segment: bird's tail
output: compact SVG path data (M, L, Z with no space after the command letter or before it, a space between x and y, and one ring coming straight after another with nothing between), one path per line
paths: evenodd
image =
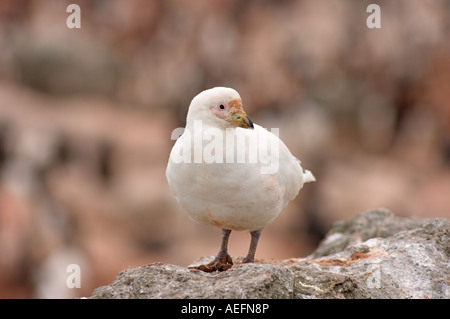
M313 182L316 181L316 180L313 174L308 170L304 170L303 177L303 183Z

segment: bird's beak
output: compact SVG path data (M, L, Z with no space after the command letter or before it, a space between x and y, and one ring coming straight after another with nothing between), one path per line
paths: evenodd
M247 128L253 129L254 127L253 123L251 120L244 111L239 111L232 114L231 113L230 120L236 127Z

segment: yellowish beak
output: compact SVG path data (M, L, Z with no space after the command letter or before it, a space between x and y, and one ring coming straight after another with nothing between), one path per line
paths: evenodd
M236 127L247 128L253 129L254 127L253 123L251 120L244 111L239 111L230 115L230 122L234 124Z

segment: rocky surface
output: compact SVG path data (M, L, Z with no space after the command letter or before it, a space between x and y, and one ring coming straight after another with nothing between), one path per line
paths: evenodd
M235 265L227 272L205 273L194 269L194 265L208 261L211 257L205 257L187 267L159 263L155 263L141 267L133 267L119 273L115 281L109 285L97 288L90 298L446 298L450 298L449 289L450 277L449 268L450 242L449 238L450 220L446 219L423 220L398 217L386 210L373 210L359 215L350 220L336 223L314 253L307 258L294 258L283 260L258 260L253 264L240 264L241 258L235 258Z

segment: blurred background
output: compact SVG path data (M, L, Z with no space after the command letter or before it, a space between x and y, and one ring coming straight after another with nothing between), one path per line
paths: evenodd
M0 298L64 298L89 296L94 288L111 282L120 270L155 262L170 263L185 266L201 256L216 254L220 244L221 230L195 224L186 216L169 191L165 177L165 168L173 142L170 138L173 129L184 126L187 109L192 98L202 90L216 86L230 86L240 92L246 110L253 121L267 128L280 128L280 135L291 150L317 178L317 183L306 185L299 195L262 234L256 258L275 258L304 257L311 253L333 223L370 209L386 207L398 215L430 218L450 216L450 1L436 0L363 1L359 0L331 1L272 1L108 0L64 1L0 0ZM251 238L247 232L232 232L229 249L232 256L245 256ZM366 6L379 2L381 9L381 29L368 29ZM81 9L81 29L68 29L66 6L77 3ZM69 264L78 264L81 270L81 288L69 289L66 284Z

